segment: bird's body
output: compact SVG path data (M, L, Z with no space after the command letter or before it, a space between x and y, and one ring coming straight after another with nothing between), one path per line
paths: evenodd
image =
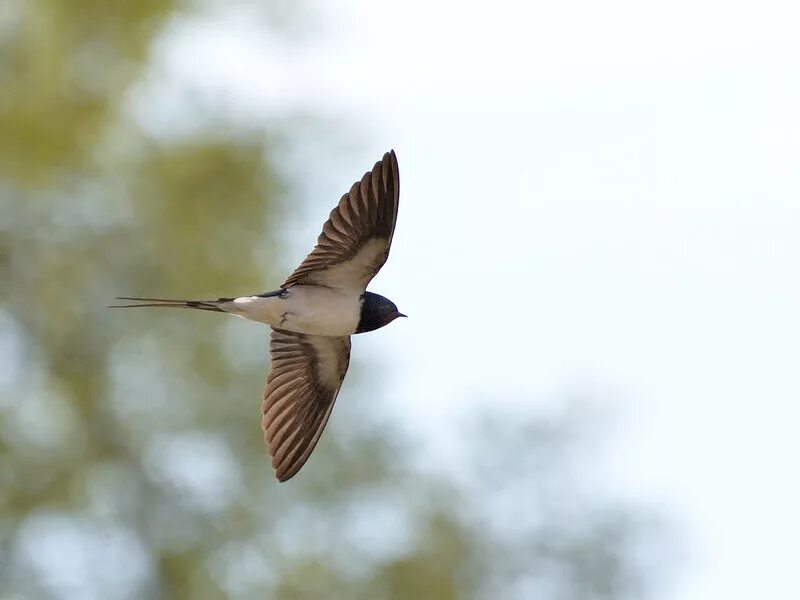
M343 290L314 285L296 285L273 295L261 295L240 297L220 306L223 311L248 319L265 323L271 326L295 332L312 335L333 336L351 335L356 332L359 322L362 302L359 295Z
M396 156L392 150L344 195L324 226L316 247L278 290L253 295L205 300L177 300L142 298L118 298L138 303L121 305L114 308L147 307L187 308L225 313L270 325L273 329L270 340L270 367L262 404L262 426L277 478L283 482L296 474L313 450L326 424L349 364L351 335L375 330L403 316L389 299L365 290L366 286L386 261L394 231L399 200L399 179Z

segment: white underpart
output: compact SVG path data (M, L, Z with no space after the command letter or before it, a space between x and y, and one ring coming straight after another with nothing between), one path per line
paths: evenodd
M340 336L350 335L355 332L360 318L360 292L354 293L347 291L312 285L296 285L287 290L284 298L277 296L269 297L249 296L237 298L231 302L221 305L222 309L231 314L286 330L313 335Z

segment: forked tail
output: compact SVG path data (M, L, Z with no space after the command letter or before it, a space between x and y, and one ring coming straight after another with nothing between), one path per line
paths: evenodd
M157 307L186 308L219 312L227 312L220 307L221 304L230 302L233 298L220 298L216 300L182 300L168 299L148 298L126 297L116 297L115 300L124 300L138 302L134 304L109 305L108 308L124 308Z

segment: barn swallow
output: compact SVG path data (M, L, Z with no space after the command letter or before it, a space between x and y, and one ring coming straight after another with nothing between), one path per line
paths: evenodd
M376 330L403 316L389 299L365 289L387 260L397 219L399 200L399 173L395 151L390 151L345 194L330 214L314 249L278 290L246 296L219 298L215 300L178 300L124 297L116 298L138 303L117 305L112 308L155 307L186 308L224 313L267 324L271 327L269 351L270 363L261 408L264 437L278 481L285 481L294 476L306 462L316 445L328 420L349 365L352 335Z

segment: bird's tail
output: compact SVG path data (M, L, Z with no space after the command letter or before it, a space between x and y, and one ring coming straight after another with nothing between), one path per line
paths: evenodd
M216 300L184 300L130 297L117 297L116 300L135 301L135 304L123 304L109 305L108 308L129 308L152 307L186 308L218 312L226 312L220 305L231 302L234 298L220 298Z

